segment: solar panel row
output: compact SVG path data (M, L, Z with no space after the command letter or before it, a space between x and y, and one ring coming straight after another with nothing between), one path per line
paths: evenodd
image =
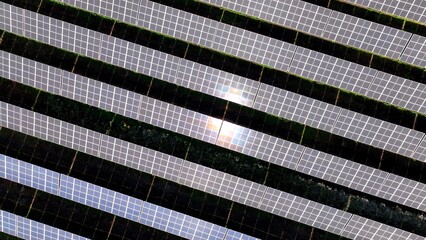
M382 25L355 17L315 5L301 1L292 1L287 3L276 1L265 2L257 0L245 2L206 0L204 2L223 7L281 25L290 26L298 30L322 37L358 48L396 59L401 55L412 34L406 32Z
M60 85L55 92L65 97L97 107L167 129L227 148L238 151L253 157L285 167L298 170L310 174L309 169L324 169L317 174L326 174L320 178L330 180L338 184L354 188L378 196L385 196L379 190L382 185L389 185L384 182L388 175L387 173L370 167L335 157L331 155L295 144L246 128L178 107L144 96L140 95L67 72L62 72L58 69L27 59L3 52L3 59L12 59L15 64L12 71L4 71L11 73L11 78L19 82L48 91L50 86ZM396 202L404 204L407 199L413 208L426 209L426 206L421 206L417 195L411 195L405 199L400 199ZM370 183L365 180L377 175L386 175L378 184L374 182ZM424 184L411 181L411 184L404 184L400 186L418 186L418 193L424 188ZM355 171L346 176L340 174L338 169L348 167L348 172ZM56 79L47 77L53 72L59 73ZM340 163L331 168L330 163L335 161L340 159ZM29 79L24 77L24 72L33 73ZM360 175L358 181L349 178ZM230 136L230 129L234 131L236 136ZM106 97L104 100L98 101L100 96ZM41 82L45 86L36 86ZM29 68L22 72L24 66ZM89 91L88 86L95 87ZM65 86L61 88L61 81ZM373 175L366 175L367 172ZM3 66L8 66L7 62ZM368 186L368 190L363 190ZM406 191L410 192L411 188ZM34 79L38 79L37 83Z
M255 62L268 65L278 69L306 77L353 92L368 96L386 102L425 114L426 109L423 109L423 103L426 92L424 85L405 79L400 80L407 81L404 85L399 82L392 81L393 85L388 84L389 80L385 81L381 78L376 76L378 72L372 68L366 67L323 54L257 34L197 16L160 5L139 7L140 11L138 25L153 30L227 53ZM395 58L408 59L422 64L422 51L413 51L413 44L418 50L420 45L425 43L423 37L414 35L408 44L402 44L400 48L407 46L407 51L412 51L415 57L408 57L406 53L395 53ZM406 102L397 102L392 99L394 90L401 94L412 91L411 88L418 92L412 96L419 96L418 99L412 99L414 103L419 102L420 106L412 106ZM170 11L169 16L179 16L188 22L181 22L177 19L161 19L151 20L155 14L165 18L163 14L166 10ZM381 87L369 91L370 81ZM122 20L126 20L124 16L106 15ZM186 39L194 35L200 36L198 40ZM128 11L137 12L137 5L131 5L133 9ZM126 2L115 2L115 6L120 6ZM390 45L378 43L376 45L381 47ZM206 25L211 25L211 30L205 29ZM387 37L396 35L391 32ZM353 40L353 35L346 38ZM362 32L354 28L354 32ZM335 36L345 36L339 33ZM210 34L213 36L206 36L202 34ZM379 71L379 75L386 74ZM196 28L199 33L193 32ZM372 35L365 32L366 36ZM191 22L197 26L191 26ZM98 9L99 14L102 7Z
M364 231L363 227L368 221L372 227L370 232L363 234L377 234L378 228L382 231L396 236L400 235L407 236L411 239L420 239L420 236L364 218L321 204L311 201L271 188L264 188L265 193L259 195L264 197L262 199L257 207L288 218L332 232L346 236ZM12 129L20 129L19 131L27 134L51 141L85 152L85 148L79 144L78 138L87 139L87 135L92 135L92 131L85 129L57 120L11 105L2 103L1 110L11 112L7 114L8 119L1 123L2 125ZM214 179L219 180L223 186L217 194L222 197L229 197L239 201L250 197L246 195L242 199L234 189L249 189L249 192L255 189L252 182L245 180L204 167L196 165L192 163L188 163L188 169L193 173L201 173L195 178L194 174L185 174L185 167L181 169L180 183L195 188L199 187L209 190L206 186L215 186ZM58 141L47 134L47 126L48 124L50 128L54 126L61 131L61 137ZM46 127L30 124L38 119L46 124ZM118 148L122 148L117 141L109 145ZM358 225L351 226L351 223L354 216ZM27 124L23 123L19 124L19 119L26 118ZM67 135L75 137L65 140ZM125 150L128 144L123 142ZM219 178L214 178L210 175L219 176ZM228 183L232 185L232 188L228 187ZM350 226L347 231L345 226Z
M1 30L6 30L1 39L0 70L5 93L0 104L0 125L13 130L6 131L28 134L28 138L41 139L64 146L75 153L70 170L82 153L102 158L117 166L141 171L170 185L177 184L188 191L209 194L205 199L224 199L220 215L225 222L197 214L202 208L181 208L172 196L168 204L171 188L150 183L154 194L147 199L135 197L130 190L102 183L99 187L80 179L49 170L33 171L41 168L4 156L6 167L0 173L13 182L19 182L73 201L111 213L114 217L123 217L186 238L246 239L251 237L284 237L280 231L259 226L257 222L274 222L288 226L300 223L297 231L286 236L313 234L319 238L334 238L338 235L349 238L386 239L420 239L425 236L423 214L426 208L425 181L422 171L426 155L424 120L426 89L423 79L415 78L421 69L408 68L408 75L382 69L376 64L356 63L322 53L273 38L237 25L224 24L224 15L204 12L206 5L200 0L198 12L187 12L176 3L157 4L163 1L63 1L113 19L65 7L60 2L46 0L26 4L12 2L28 10L0 3ZM423 66L423 57L417 50L424 47L423 37L301 1L287 3L250 1L247 7L242 2L216 1L211 3L231 9L297 29L296 37L304 32L397 59ZM400 117L393 116L389 106L374 100L351 100L360 97L353 92L411 110L392 108ZM319 85L292 73L329 85L337 92L334 99ZM276 75L285 74L299 81L295 89ZM13 34L10 31L60 48L53 48ZM30 161L28 156L6 150L6 154L12 154ZM278 11L286 16L287 23L276 17ZM341 152L334 148L334 141L341 142ZM289 119L289 129L282 130L284 120ZM138 25L146 29L130 26L115 19ZM6 138L5 149L15 148ZM121 169L114 179L128 170ZM364 148L365 153L354 154ZM288 6L287 11L277 6ZM150 218L140 218L146 213Z
M419 159L426 159L426 156L414 152L424 134L403 128L392 124L386 128L382 121L348 111L343 111L339 108L334 108L336 110L327 115L335 115L339 116L336 121L332 123L333 129L331 132L351 139L357 141L410 157L420 155ZM161 61L168 58L163 55L163 58L159 55L156 62L154 59L147 59L143 62L138 58L146 48L141 48L140 46L97 33L98 37L93 40L85 41L85 39L80 39L84 47L76 51L83 54L94 48L93 54L87 54L90 58L95 52L99 52L99 59L122 67L134 66L129 69L136 70L135 68L148 69L154 69L155 75L145 70L141 72L165 80L164 73L171 72L168 78L176 79L176 72L172 71L178 67L180 59L175 57L172 61L173 65L169 67ZM55 41L57 46L61 43L60 39L51 39L48 32L43 32L38 26L45 26L45 28L40 28L47 31L49 25L53 25L55 32L62 30L61 27L64 23L27 10L28 23L31 27L25 27L31 31L25 31L26 36L48 43ZM86 36L95 35L96 32L89 33L89 30L76 26L71 25L69 26L64 26L65 32L69 31L71 35L77 36L74 38L68 38L74 43L69 43L69 50L74 50L74 46L80 45L75 43L75 39L79 40L79 36ZM306 124L308 119L313 119L301 111L295 118L291 119ZM311 110L312 106L318 106L322 103L311 102L307 99L306 110L313 114ZM383 139L383 135L377 134L380 129L389 136ZM320 127L321 124L315 123L309 126ZM326 103L323 108L331 108ZM325 112L320 107L317 112ZM352 122L355 118L360 120L356 122ZM97 48L102 41L101 49ZM327 131L330 126L322 129ZM138 104L134 99L133 104ZM385 131L390 133L391 138ZM158 63L155 67L151 65ZM276 101L274 96L270 97ZM70 31L74 28L75 32ZM401 141L405 141L403 145Z

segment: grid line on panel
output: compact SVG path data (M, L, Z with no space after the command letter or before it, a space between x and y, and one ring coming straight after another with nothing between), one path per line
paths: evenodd
M421 146L422 143L425 142L426 142L426 134L424 135L423 136L415 148L411 155L412 158L418 151ZM426 162L426 159L423 161Z
M401 52L399 56L398 57L399 60L401 60L401 58L406 50L407 48L414 36L414 34L411 34L408 39L408 40L404 46L404 47Z
M426 36L413 35L410 40L407 44L406 47L399 58L401 61L405 61L422 67L426 67L426 55L425 51L426 47Z
M377 77L379 73L379 71L376 71L373 78L372 79L368 85L366 92L366 94L369 93L374 81Z
M303 156L304 156L307 149L307 147L304 147L302 152L298 160L297 161L297 162L294 169L297 169L300 163Z

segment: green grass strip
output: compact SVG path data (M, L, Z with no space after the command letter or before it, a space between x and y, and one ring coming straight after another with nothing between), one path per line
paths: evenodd
M421 235L426 237L426 221L421 220L422 212L381 199L335 184L288 169L211 144L141 122L72 100L5 79L1 79L0 86L6 94L0 100L21 107L86 128L102 133L109 133L110 136L134 143L148 148L188 160L195 163L221 171L305 198L340 209L346 208L350 196L351 200L348 211L353 213ZM382 211L365 211L365 207L376 209L380 208ZM387 218L388 214L395 215L399 221ZM386 209L379 206L386 205ZM33 106L32 110L29 106Z
M374 9L358 5L350 2L339 0L301 0L303 1L331 9L360 18L380 24L388 26L394 28L402 30L415 34L426 37L426 24L417 21L392 14L384 12Z

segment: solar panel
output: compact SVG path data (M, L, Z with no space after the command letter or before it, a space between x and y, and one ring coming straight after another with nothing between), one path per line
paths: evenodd
M204 2L219 6L269 21L280 25L284 25L301 31L307 32L311 34L320 36L327 23L327 19L331 12L331 10L312 4L301 1L295 0L289 2L277 1L267 1L267 2L258 0L238 1L231 1L227 0L223 1L211 0L200 0Z
M416 159L426 159L426 139L424 136L422 140L416 148L415 153L414 151L412 157ZM426 160L422 160L425 161L426 161Z
M139 17L139 26L187 41L217 50L233 54L244 59L275 67L282 70L287 70L296 46L290 44L244 30L199 16L158 4L150 2L143 2L144 7L141 7ZM123 4L123 2L113 2L118 6ZM103 7L101 6L100 10L95 12L100 13ZM111 46L104 48L111 50ZM106 11L105 15L111 17ZM108 57L112 54L104 54ZM82 8L87 9L87 6Z
M7 4L3 2L0 2L0 29L1 29L22 35L23 33L23 20L22 9L17 8L11 5Z
M51 240L55 239L74 240L86 240L87 238L82 237L72 233L34 221L30 219L22 217L6 211L0 210L0 222L3 224L0 224L0 231L23 239L42 239Z
M417 146L424 135L423 133L405 128L398 125L386 122L380 120L343 109L335 123L332 133L352 139L370 145L406 156L411 156ZM412 133L407 135L403 133L409 132L410 130Z
M284 3L281 1L270 1L267 3L257 0L246 1L243 3L229 1L202 0L204 2L212 4L239 12L277 24L309 33L313 35L369 51L396 59L399 57L412 34L406 32L365 20L302 1L292 1L288 3Z
M257 94L255 102L253 106L255 109L269 113L313 127L328 131L330 132L342 108L294 93L268 85L262 83Z
M253 197L249 195L243 195L246 194L255 194L262 198L263 194L261 190L262 186L240 178L225 173L221 179L221 183L215 190L219 190L217 194L222 197L229 198L239 201L244 201L248 204L251 200L244 200L247 199L253 199ZM189 174L185 175L185 170L183 165L180 183L191 187L197 187L196 179L192 179L194 174L190 172L197 172L197 176L199 177L198 182L202 180L198 185L200 187L204 187L205 185L214 186L213 179L201 174L203 171L207 174L212 171L217 171L212 169L194 164L195 163L189 163L188 168ZM75 143L79 141L76 137L67 137L67 133L77 133L73 135L85 140L85 137L80 135L82 128L73 126L58 120L60 124L56 123L56 124L67 129L59 129L65 134L60 136L70 139L69 140L71 148L83 151L85 150L79 148ZM289 209L296 209L293 211L301 211L305 209L307 204L312 204L311 201L303 200L303 203L298 203L298 205ZM235 192L235 184L242 186L238 189L248 189L248 193L240 192ZM24 115L28 115L29 111L25 110L20 110L16 107L11 107ZM121 146L115 142L113 152ZM295 199L300 202L304 198L294 196ZM2 103L1 109L5 109L3 105L8 106L9 104ZM41 114L33 113L34 118L36 118ZM47 131L41 129L33 129L36 131ZM189 179L184 181L186 175ZM52 121L46 121L51 125ZM258 204L258 202L251 202L254 204ZM120 155L121 158L126 156ZM46 139L45 135L42 139ZM88 131L87 134L91 134ZM294 220L297 217L293 217ZM302 208L298 210L297 208ZM309 209L305 211L310 211Z
M297 47L289 72L333 86L353 92L365 95L368 90L372 80L377 73L377 70L334 57L301 47Z
M304 199L291 194L290 194L274 189L268 187L263 198L262 202L260 202L259 208L266 211L271 212L277 215L314 226L318 228L339 234L339 232L347 222L352 214L333 208Z
M64 87L60 95L110 111L170 130L212 143L216 141L221 125L221 121L203 114L167 103L142 95L125 90L84 77L66 72L64 72L61 80ZM290 105L291 118L286 114L279 115L304 124L315 127L321 127L322 120L329 123L324 126L323 130L329 130L333 127L332 132L345 137L410 157L424 134L357 113L336 107L301 96L298 102L275 101L275 106L282 109ZM234 150L241 148L249 141L243 131L233 133L232 141L223 141L223 137L219 136L218 144ZM272 98L279 98L283 90L275 90L276 94L269 94L268 87L264 85L263 95L268 95ZM265 156L259 156L253 148L261 145L250 146L250 150L242 152L265 160ZM335 111L326 118L326 113L326 109L331 109ZM376 135L378 129L385 132ZM329 116L333 116L336 121L332 122ZM305 111L295 115L301 108ZM260 101L262 96L262 91L259 91ZM258 138L262 139L264 134L260 134ZM239 127L235 126L235 129L246 129ZM296 95L289 93L290 97ZM40 77L45 78L42 73ZM370 134L366 134L369 130ZM261 106L258 106L259 111Z
M328 39L351 46L369 51L392 58L398 59L412 34L406 32L382 25L334 11L330 15L327 26L324 31L322 36Z
M206 70L213 73L222 73L214 76L230 76L231 74L208 67L167 54L112 37L66 23L61 24L55 19L49 20L43 15L38 18L33 16L31 24L41 19L51 23L47 29L59 28L54 31L50 31L50 40L46 43L60 41L65 49L79 52L88 56L97 58L99 51L99 43L102 42L99 56L100 60L115 64L141 73L175 83L186 82L185 86L195 90L201 90L205 93L220 97L249 106L259 83L237 76L239 86L245 82L244 87L236 90L229 86L237 84L231 84L228 79L225 84L217 84L215 90L211 90L211 85L216 79L208 81L201 76L190 78L203 85L193 84L189 81L180 80L180 77L190 77L186 74L190 71L194 75L201 73L192 69L188 69L189 66ZM341 88L365 95L377 71L369 68L333 57L298 47L291 66L290 72L300 75ZM368 94L376 99L392 101L388 92L391 85L384 84L385 88L380 91L375 85L383 83L376 83L371 91L379 91L386 95ZM418 112L418 108L408 101L393 101L392 103ZM413 96L418 94L403 93L407 87L400 84L394 85L393 89L402 88L398 93ZM64 28L64 37L55 33L62 29L62 24ZM423 87L423 85L406 80L414 86ZM40 35L35 29L34 34ZM82 47L73 47L77 45ZM422 89L419 93L423 93Z
M422 23L426 23L426 3L422 0L394 0L390 1L368 0L344 0L346 1L354 3L370 8L391 14L392 14L406 18L412 19L418 22Z
M400 169L415 169L408 158L403 158L405 165L398 170L392 163L399 157L384 151L376 164L392 174L334 156L222 120L222 115L203 109L197 110L208 115L173 105L160 89L162 82L149 78L145 93L139 94L26 59L0 52L1 76L108 111L119 120L110 122L110 130L101 131L96 127L72 121L91 130L33 112L24 103L25 109L1 102L0 112L5 118L0 120L1 125L96 156L158 176L238 203L267 211L338 235L342 233L367 238L390 237L417 238L418 236L374 221L355 219L354 227L347 228L356 216L337 209L349 209L352 213L351 197L358 198L349 189L355 189L387 200L424 211L425 207L425 184L395 175L396 174L418 180L421 170L408 173ZM331 136L324 132L302 127L301 123L328 131L375 147L373 152L379 154L382 149L421 160L426 159L425 134L408 128L418 128L417 117L423 117L411 112L397 118L402 121L408 118L403 127L270 86L138 45L108 35L124 35L126 24L107 19L104 27L92 31L24 10L4 7L12 11L22 18L22 30L7 26L10 30L83 55L76 64L86 61L103 67L111 66L89 60L94 57L112 64L167 80L168 89L179 88L170 83L188 86L199 91L296 121L300 129L299 140L305 145L316 144L313 133ZM240 29L158 4L145 1L140 3L123 1L103 2L92 0L82 3L69 0L74 4L115 18L134 22L156 31L288 71L296 71L309 77L378 98L392 104L422 111L426 98L422 98L423 85L348 62L336 59ZM216 233L208 223L193 219L167 209L151 206L144 211L142 201L74 179L56 178L41 170L4 164L4 173L7 177L33 187L59 194L96 208L190 238L203 238L210 235L219 238L241 239L248 236L221 227ZM189 151L192 143L197 147L204 145L216 150L213 144L341 185L348 203L346 207L333 203L334 208L262 185L262 181L239 171L239 177L185 160L188 156L195 163L194 151ZM351 26L351 18L336 16L328 25L333 33L350 29L348 43L410 61L418 61L410 49L421 47L421 40L410 44L403 32L390 30L359 19ZM173 151L173 156L106 135L111 130L113 136L139 142L119 134L119 128L135 128L144 122L165 129L188 136L211 144L188 140L182 148L187 150L185 157L173 150L157 148L164 152ZM292 14L299 17L304 14L315 20L322 8L295 0L288 9L297 6ZM247 7L237 2L247 13L265 18L265 3L250 1ZM277 170L290 171L258 161L262 177L269 186L274 186L265 166L278 176ZM312 20L304 25L305 31L313 31L322 36L327 25ZM371 32L378 42L363 42L366 35L354 36L363 30ZM363 216L389 223L382 216L359 212ZM8 24L14 24L5 11L0 11L0 18ZM116 69L124 76L128 74L139 77L134 73L112 66L111 73ZM43 103L50 94L32 88L31 94L41 93ZM354 95L339 91L340 97L351 102ZM12 46L13 35L5 32L6 42ZM185 44L192 57L198 48ZM222 114L227 111L226 101L220 100ZM283 3L274 2L273 16ZM409 231L406 224L388 223ZM355 110L377 117L373 111ZM399 121L388 116L382 118L397 123ZM347 26L336 22L350 19ZM389 43L390 47L382 48L378 44ZM196 93L202 100L204 96L217 100L207 95ZM239 105L231 104L231 114ZM265 118L265 128L273 124ZM230 170L225 167L224 171L235 173L239 170ZM41 12L47 15L44 2ZM382 161L387 155L395 159ZM69 101L61 97L61 104ZM318 202L328 203L319 197ZM423 234L418 228L412 231ZM308 199L318 199L307 194ZM418 215L410 213L410 219ZM335 23L336 31L330 28ZM344 36L337 41L346 41ZM332 68L333 73L324 72ZM243 160L252 159L244 155ZM396 42L391 37L397 35ZM256 65L258 71L263 67Z
M59 181L60 177L58 173L36 166L32 165L4 155L0 155L0 173L2 178L8 179L13 181L18 182L26 186L32 187L55 195L59 194L58 190L59 186Z
M424 239L424 238L415 234L404 231L369 219L355 215L354 214L343 230L342 233L343 236L353 239L414 239Z
M392 104L409 109L413 110L417 112L425 114L426 112L426 108L424 103L426 96L426 85L422 84L386 73L379 71L372 82L366 95L372 98L377 99Z
M287 168L294 169L299 158L303 151L304 147L300 145L275 137L231 123L224 121L221 127L218 139L217 140L216 145L238 151L250 156L282 166Z

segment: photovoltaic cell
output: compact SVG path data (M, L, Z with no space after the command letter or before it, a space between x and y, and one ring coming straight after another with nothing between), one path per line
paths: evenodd
M415 153L414 151L412 157L416 159L420 159L423 158L423 162L425 162L426 160L426 139L424 136L422 140L416 148Z
M49 240L63 239L66 240L83 240L88 239L72 233L37 222L2 210L0 210L0 231L23 239L34 240L42 239Z
M293 60L289 71L295 74L299 75L330 85L352 92L360 94L401 107L422 113L425 113L424 100L426 97L426 85L379 71L353 63L300 47L298 47Z
M145 202L144 201L143 207L141 214L140 222L145 225L149 226L181 236L185 238L192 239L202 239L206 237L210 239L223 239L227 230L226 228L215 225L171 210ZM255 238L242 234L248 239L255 239Z
M212 48L247 60L273 67L280 70L287 71L295 50L297 47L291 44L248 31L226 24L222 24L217 28L215 40L212 44Z
M90 0L99 7L100 10L88 10L94 12L99 12L104 15L109 16L115 19L133 24L138 24L139 6L139 0L112 1L105 2L107 1Z
M180 59L177 75L172 82L178 85L183 86L198 91L247 106L251 107L256 96L256 93L259 88L260 84L259 82L236 75L210 67L184 59Z
M130 95L131 92L126 92L120 89L106 87L104 92L101 92L102 96L108 96L100 102L105 102L104 108L128 116L125 114L138 118L139 110L137 107L140 104L139 97L135 95ZM74 148L86 152L97 148L95 147L100 146L99 139L103 139L100 134L90 139L86 138L90 133L90 131L86 129L80 129L74 126L64 124L68 130L63 133L59 130L58 134L51 130L46 130L48 131L44 137L50 141L61 141L62 134L69 139L75 138L78 140L66 140L65 144L70 144L68 145ZM425 189L419 186L417 182L411 181L404 181L407 180L400 177L393 178L389 174L386 179L386 184L390 186L389 190L385 188L381 188L380 191L384 198L389 198L393 201L398 202L402 202L403 199L398 196L402 195L407 195L408 192L415 194L415 198L421 197L421 195L414 193L419 189ZM301 200L302 204L298 206L299 202L293 205L297 209L290 213L286 214L299 220L298 221L306 223L310 225L314 224L319 224L319 221L313 220L313 216L318 217L318 213L321 211L326 211L333 218L337 216L335 210L324 210L324 206L314 203L314 205L310 206L310 201L305 201ZM252 189L254 196L260 196L266 190L260 187L258 188L253 186L253 183L246 181L241 181L230 176L229 181L224 183L225 194L224 195L238 202L245 201L249 198L245 195L242 197L243 192L232 193L226 192L228 186L236 183L241 185L244 189L248 187ZM401 147L399 142L389 140L385 142L380 134L384 134L383 132L376 134L380 140L374 144L389 144L394 151L402 151L402 147L410 150L404 154L415 155L417 150L411 150L414 149L421 149L420 145L421 145L420 139L424 138L424 134L420 137L418 142L411 144L411 140L407 146ZM114 43L119 41L114 39L113 49L117 47L118 51L117 57L111 58L112 62L117 65L121 65L130 66L125 54L123 52L129 50L129 43L125 42L118 44ZM169 170L162 170L168 168L162 168L163 165L172 162L170 169L176 172L171 174L181 173L178 169L182 168L183 163L176 159L170 159L170 158L157 166L153 166L151 172L155 169L160 169L159 172L153 174L160 174L165 171L171 171ZM241 141L241 139L248 139L249 133L243 129L238 137L235 138L234 142L225 144L227 148L236 148L242 144L244 148L249 140ZM5 120L6 124L14 126L16 120L23 124L18 127L21 129L26 128L26 126L30 126L28 116L20 116L19 120L13 115L11 124L9 120ZM127 161L117 160L127 164L128 153L127 152L130 147L130 143L126 143L122 145L118 145L117 152L122 155L118 155L120 159L124 158ZM281 142L272 142L270 136L255 132L251 132L255 139L266 140L270 149L274 145L281 145ZM74 85L74 89L71 95L75 98L82 100L89 101L83 92L80 91L80 86ZM223 139L228 139L228 134L225 130L231 128L225 123L220 123L219 125L220 133L218 138L224 142ZM208 172L208 174L203 177L198 179L194 178L190 180L190 184L193 185L200 182L202 183L210 175L209 169L201 169L197 166L195 169L200 170L201 173ZM266 151L263 149L257 149L252 146L248 146L249 152L259 158L265 158L264 156ZM49 120L42 117L46 124L40 124L45 129L49 129L50 125L58 125L58 120ZM343 166L351 171L355 169L361 170L362 165L358 165L348 162L341 166ZM389 134L395 134L397 140L401 140L401 136L397 134L403 133L403 131L399 132L394 129L385 129L390 126L387 124L384 131L389 130ZM57 44L57 40L53 41L42 36L40 39L51 44ZM63 76L59 73L54 72L53 76L62 80ZM81 50L85 54L90 54L84 49L88 49L91 47L85 46ZM182 113L173 108L173 114L182 114ZM33 129L35 129L39 120L34 120ZM126 109L127 105L134 106L130 109L136 109L136 111ZM33 28L30 28L29 34L36 34ZM344 224L343 217L339 215L338 218L341 218L339 223ZM42 29L47 29L46 25L42 23L40 25ZM158 109L161 110L167 109L168 112L168 107L162 106ZM103 7L104 9L108 9L109 7L106 2ZM46 86L40 86L40 88L49 88L50 84ZM346 175L341 175L342 178L348 180ZM89 2L87 6L90 10L92 6ZM52 25L52 20L48 19L49 25ZM44 34L48 35L51 33L40 31ZM188 129L187 125L184 124L184 130ZM92 145L87 144L87 141L93 142ZM304 205L304 209L302 215L300 212ZM402 232L402 236L408 236L406 233ZM49 72L49 69L44 69L43 72ZM112 205L107 207L113 211ZM178 115L171 115L172 119ZM324 226L320 224L320 228L324 229ZM184 113L183 116L188 116L188 113ZM164 159L165 155L158 158ZM95 150L90 154L96 154ZM71 90L73 85L69 84ZM75 135L70 133L76 131ZM401 192L396 195L397 190ZM62 128L62 121L59 124ZM130 64L135 65L135 61ZM354 183L344 183L351 185ZM60 129L58 126L53 127ZM368 129L369 132L374 130ZM93 5L93 9L97 7ZM36 20L40 17L36 16ZM120 46L124 46L124 48L120 48ZM22 109L19 113L23 113ZM382 122L379 126L383 126ZM422 159L421 155L418 159ZM328 216L325 220L329 220ZM329 228L328 224L325 228ZM2 113L5 111L2 108ZM407 140L407 135L404 139ZM87 92L91 91L89 88ZM75 51L81 51L79 50L72 50ZM29 131L28 129L23 131ZM174 176L168 176L172 178Z
M349 186L354 189L376 196L378 191L383 184L389 173L353 162L328 154L323 153L313 149L307 148L304 153L296 168L298 171L344 186Z
M134 221L138 221L140 217L143 201L105 188L101 187L61 174L60 196L91 207Z
M148 29L181 39L190 42L208 47L211 47L212 39L214 39L219 22L212 20L189 13L168 7L163 5L148 1L141 1L141 6L139 16L139 26ZM118 1L114 4L119 4L123 1Z
M272 136L224 121L221 127L218 139L217 140L216 145L220 146L241 152L247 155L255 157L265 161L273 163L287 168L294 169L298 160L303 152L304 148L303 146Z
M208 142L214 143L219 133L219 127L222 121L194 111L189 110L170 104L151 98L145 96L141 96L141 103L139 118L138 120L176 132L192 137ZM211 124L211 122L219 123L217 124Z
M411 35L409 33L378 24L368 21L312 4L301 1L295 0L285 2L279 1L270 1L266 2L258 0L243 1L215 0L201 0L204 2L242 13L280 25L306 32L316 36L321 37L359 48L396 59L398 59ZM411 5L416 7L416 4Z
M251 105L258 88L259 83L255 81L212 68L201 64L183 59L132 43L119 39L110 36L102 35L102 46L99 56L99 60L105 61L137 72L173 83L198 91L248 106Z
M228 25L189 13L149 1L142 1L139 13L139 26L148 29L186 41L231 54L247 60L267 65L283 70L287 70L293 54L296 47L293 45ZM110 8L101 6L100 10L95 12L111 17ZM114 1L113 5L123 6L124 1Z
M231 229L228 229L226 233L226 234L225 238L222 239L227 240L249 240L250 238L250 237L239 232L237 232Z
M253 207L258 207L259 202L261 201L266 187L262 185L225 173L193 163L185 161L182 166L180 178L178 182L184 185L228 199L246 205Z

